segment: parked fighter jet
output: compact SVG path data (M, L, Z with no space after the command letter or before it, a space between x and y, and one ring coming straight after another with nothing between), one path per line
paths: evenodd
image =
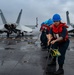
M32 32L32 29L26 26L18 24L20 23L21 13L22 15L22 8L15 23L8 23L5 18L1 9L0 10L0 14L4 25L1 25L0 28L0 33L7 33L7 37L9 37L10 34L15 33L18 35L22 34L23 36L23 32Z
M36 17L36 24L34 25L24 25L31 28L32 28L33 31L31 33L27 33L24 35L28 35L35 36L40 34L40 26L38 24L38 17Z
M24 25L33 29L35 29L37 26L38 28L38 17L36 17L36 25Z
M67 28L69 33L72 33L70 32L74 33L74 24L70 23L69 15L69 11L66 11L66 12L67 24L69 28Z

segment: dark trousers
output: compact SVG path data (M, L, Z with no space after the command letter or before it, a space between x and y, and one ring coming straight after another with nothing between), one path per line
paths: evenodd
M46 36L46 32L42 32L40 38L41 44L42 42L44 46L47 46L47 42L48 40Z
M60 43L57 42L54 44L52 46L53 49L57 49L58 47L58 49L61 54L62 55L58 57L58 64L61 65L59 64L64 64L65 57L66 51L69 45L69 41L70 42L68 39L67 41Z

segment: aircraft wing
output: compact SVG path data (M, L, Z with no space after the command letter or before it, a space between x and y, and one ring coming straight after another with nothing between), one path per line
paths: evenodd
M4 27L4 25L0 25L0 29L1 31Z
M68 32L73 32L74 30L74 29L70 24L68 29L67 27Z
M15 28L22 31L20 32L24 32L24 31L28 32L32 32L32 29L23 25L20 25Z
M4 25L0 25L0 30L3 30L1 31L6 30L8 29L4 28Z
M36 25L25 25L25 26L30 28L35 29Z
M36 17L36 24L34 25L25 25L25 26L33 29L38 28L38 17Z

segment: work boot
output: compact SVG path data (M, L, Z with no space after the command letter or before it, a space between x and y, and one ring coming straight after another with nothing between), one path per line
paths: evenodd
M63 69L59 69L53 74L56 75L64 75L64 70Z

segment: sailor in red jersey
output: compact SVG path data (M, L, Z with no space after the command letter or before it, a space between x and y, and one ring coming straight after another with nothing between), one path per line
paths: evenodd
M59 68L55 73L55 75L64 74L63 64L64 64L65 57L66 51L69 45L68 31L67 30L68 26L64 23L61 22L61 18L59 14L54 14L53 17L53 21L54 23L51 28L49 32L49 36L48 34L49 38L50 36L54 37L52 39L48 38L49 40L48 39L48 44L51 44L53 49L58 49L61 54L62 55L58 57L58 60ZM54 64L56 65L56 57L54 57L53 62L52 61L51 65Z
M50 29L50 25L54 24L52 23L54 22L50 19L48 20L47 20L41 24L41 29L40 27L41 34L40 38L41 42L41 45L43 49L46 49L47 47L47 41L48 43L47 35Z
M45 30L48 30L49 32L50 28L46 23L42 25L40 29L41 32Z

